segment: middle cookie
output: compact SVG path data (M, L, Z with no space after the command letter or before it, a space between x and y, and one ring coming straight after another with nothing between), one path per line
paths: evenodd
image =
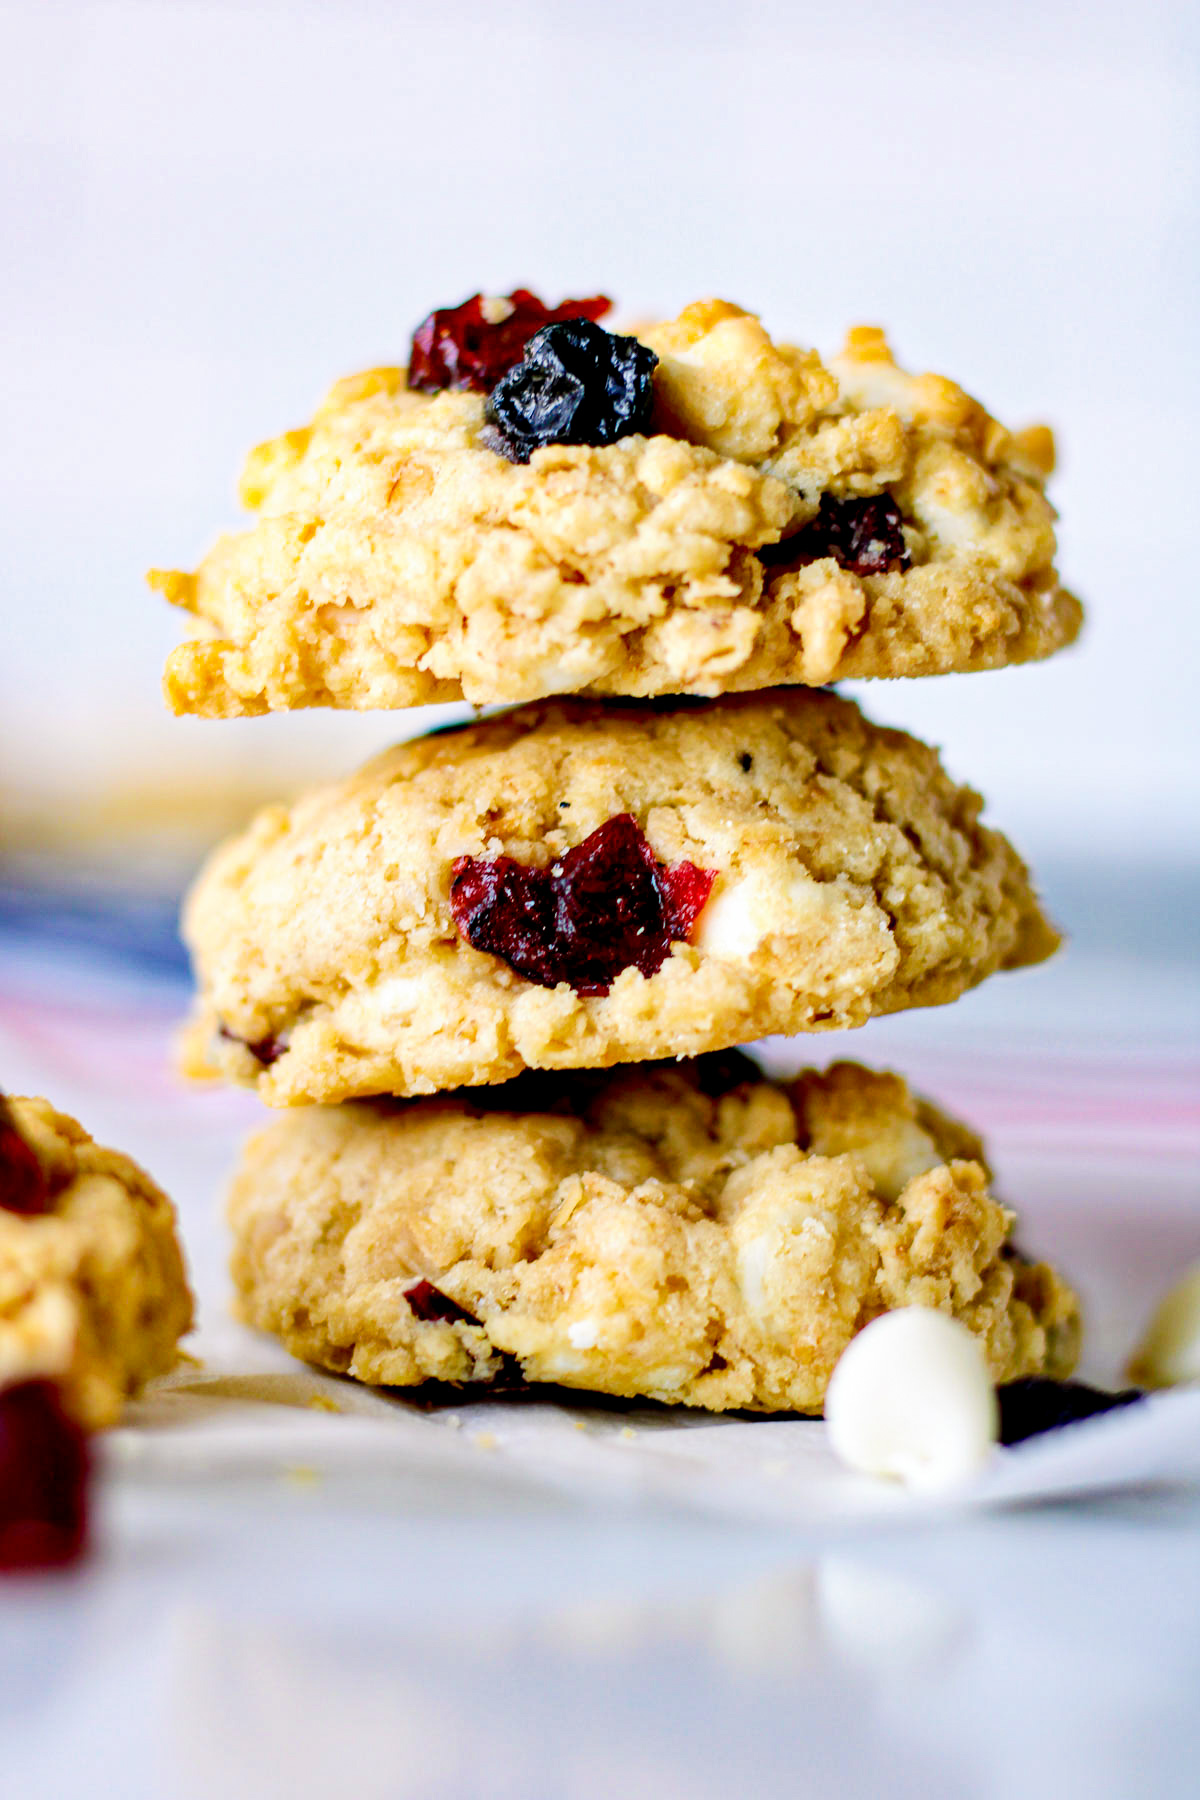
M1013 847L979 823L980 798L949 780L929 746L868 722L854 705L831 694L794 688L697 704L543 703L396 747L347 780L261 814L246 834L219 849L193 891L184 919L201 995L184 1054L187 1069L251 1082L272 1105L497 1083L527 1068L583 1067L697 1054L772 1034L855 1026L880 1013L950 1001L994 971L1041 961L1057 944Z

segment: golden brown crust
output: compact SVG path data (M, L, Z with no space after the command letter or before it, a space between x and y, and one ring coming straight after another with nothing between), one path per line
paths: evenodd
M1057 944L1012 846L979 823L979 797L949 780L931 748L870 724L850 702L798 688L677 708L578 702L532 707L397 747L350 779L268 812L212 858L189 899L184 918L201 994L186 1054L191 1073L219 1068L277 1105L378 1093L409 1094L504 1080L525 1067L597 1066L712 1050L766 1035L858 1025L878 1013L950 1001L994 971L1042 960ZM633 814L663 863L688 860L718 877L688 944L677 943L657 975L625 969L604 997L535 986L460 938L449 905L451 869L461 855L544 865L620 813ZM271 1039L279 1055L266 1067L245 1046Z
M530 1111L520 1082L481 1112L474 1097L294 1110L248 1144L230 1198L235 1280L243 1315L305 1359L376 1384L409 1385L429 1379L490 1382L512 1358L527 1379L712 1408L819 1410L830 1373L851 1335L884 1310L917 1303L954 1315L980 1338L995 1380L1069 1373L1078 1351L1078 1303L1052 1269L1023 1263L1008 1246L1013 1216L991 1196L985 1164L958 1156L973 1135L913 1098L902 1080L847 1064L775 1084L750 1071L728 1090L706 1062L546 1080ZM422 1280L469 1317L431 1318L428 1292L404 1297Z
M53 1195L53 1210L41 1216L17 1216L0 1209L0 1383L46 1375L62 1383L67 1406L85 1427L96 1429L116 1423L124 1398L176 1363L178 1341L192 1326L192 1306L170 1201L129 1157L96 1144L80 1125L40 1098L9 1100L16 1125L39 1159Z
M337 384L309 426L260 446L247 461L241 497L260 516L250 529L222 539L194 574L155 571L153 584L196 619L196 638L171 654L165 692L175 710L221 716L309 706L393 708L460 697L491 704L576 692L638 696L746 691L780 683L821 685L850 676L908 676L991 668L1049 655L1076 637L1082 612L1055 575L1053 512L1042 491L1054 445L1044 426L1013 436L951 381L900 371L879 332L860 328L832 362L772 341L752 314L709 300L639 335L657 351L655 433L599 449L553 446L514 466L481 444L482 396L409 393L401 369L377 369ZM765 569L753 552L792 534L814 516L825 493L837 499L882 493L900 504L912 567L859 578L827 558L796 571Z

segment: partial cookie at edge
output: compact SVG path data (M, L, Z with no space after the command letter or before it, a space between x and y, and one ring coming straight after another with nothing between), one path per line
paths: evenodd
M0 1384L48 1376L61 1384L67 1409L88 1429L116 1424L124 1399L175 1365L179 1339L192 1328L192 1305L170 1200L129 1157L95 1143L79 1124L39 1098L11 1099L7 1102L19 1132L36 1155L49 1183L53 1209L40 1216L19 1216L0 1208Z

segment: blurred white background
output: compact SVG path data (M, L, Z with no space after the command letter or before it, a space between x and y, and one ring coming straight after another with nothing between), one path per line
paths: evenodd
M940 743L1030 857L1189 860L1196 850L1196 519L1197 9L1178 3L856 4L531 0L326 0L11 0L0 7L0 144L3 160L3 653L0 657L0 788L61 792L132 779L335 771L415 724L411 717L313 715L226 725L168 719L157 686L176 621L141 581L148 564L189 564L237 514L232 484L245 448L306 416L332 377L405 356L410 330L430 307L527 282L550 299L602 290L642 315L714 292L761 310L770 328L831 351L850 321L885 322L905 361L953 374L1012 424L1047 416L1061 431L1062 568L1091 608L1083 646L1038 669L872 688L869 708Z

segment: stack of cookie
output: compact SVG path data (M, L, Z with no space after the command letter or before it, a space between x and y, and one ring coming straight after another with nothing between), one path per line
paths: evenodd
M377 1383L537 1381L705 1407L820 1410L831 1370L851 1337L881 1311L919 1303L959 1318L979 1338L996 1382L1070 1371L1079 1335L1075 1298L1052 1271L1016 1252L977 1137L889 1076L849 1064L775 1081L733 1046L762 1037L858 1026L880 1013L951 1001L990 974L1042 961L1056 946L1020 859L923 743L872 724L830 682L984 669L1050 654L1076 636L1081 612L1055 575L1048 432L1009 433L951 381L902 372L879 332L859 329L833 361L772 340L750 313L713 301L630 336L604 330L602 298L548 309L525 291L431 314L415 335L408 369L381 368L337 384L312 423L253 452L241 489L256 523L219 543L196 573L153 577L198 633L170 657L166 692L177 710L222 717L313 705L381 709L457 699L516 708L401 744L352 777L267 812L212 857L185 910L200 992L186 1063L251 1085L285 1113L249 1145L231 1191L235 1279L242 1313L309 1361Z

